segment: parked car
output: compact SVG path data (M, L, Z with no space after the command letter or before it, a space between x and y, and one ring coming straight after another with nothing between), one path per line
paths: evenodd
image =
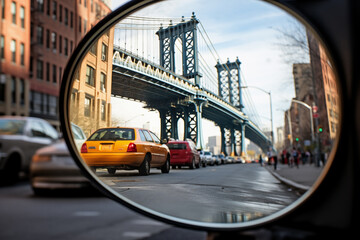
M109 174L115 174L116 170L119 169L129 170L138 169L140 175L150 175L150 168L160 168L163 173L169 173L170 169L170 152L167 146L161 142L157 136L149 130L136 128L111 127L99 129L93 133L81 147L81 156L88 165L96 171L96 168L106 168Z
M180 141L169 141L167 144L171 154L170 165L174 168L178 167L181 168L181 166L188 166L192 169L200 167L201 163L200 159L200 155L197 150L195 144L192 140L186 139L188 140Z
M213 166L215 163L215 161L211 152L207 151L204 151L204 157L207 164L208 165Z
M45 193L49 190L76 188L90 188L91 184L87 178L83 176L80 170L72 158L64 141L60 139L57 143L38 149L32 159L30 167L30 178L31 186L35 194L39 194L40 195ZM77 146L79 151L82 144L87 140L81 128L74 124L71 124L72 131Z
M15 182L18 180L20 172L28 173L31 159L35 152L40 148L53 143L59 139L59 134L48 122L42 119L31 117L9 116L1 116L0 119L0 184L10 184Z
M242 163L242 164L246 163L246 162L244 158L240 156L236 156L235 158L234 156L235 162L236 163Z
M220 160L221 164L225 164L225 158L226 158L224 154L219 154L217 155Z
M225 159L225 163L228 164L235 163L235 161L234 157L230 156L226 156Z
M207 166L207 162L205 157L204 152L203 150L199 150L201 151L197 151L199 152L200 160L202 167L206 167Z

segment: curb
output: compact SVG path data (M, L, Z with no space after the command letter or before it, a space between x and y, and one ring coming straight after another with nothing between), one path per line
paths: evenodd
M273 176L286 185L292 188L296 189L300 192L303 193L307 191L311 187L304 185L300 184L288 179L281 176L277 173L271 170L266 167L265 167Z

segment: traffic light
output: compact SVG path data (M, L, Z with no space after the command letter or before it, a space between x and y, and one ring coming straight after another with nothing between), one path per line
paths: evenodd
M297 137L295 139L297 143L299 140L299 138Z
M322 126L318 126L318 132L321 133L323 132L323 130Z

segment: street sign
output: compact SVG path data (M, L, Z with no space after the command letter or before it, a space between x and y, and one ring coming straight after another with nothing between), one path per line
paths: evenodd
M318 107L317 106L313 106L312 109L313 113L317 113L318 109Z
M317 113L313 113L313 118L318 118L319 116L319 114Z

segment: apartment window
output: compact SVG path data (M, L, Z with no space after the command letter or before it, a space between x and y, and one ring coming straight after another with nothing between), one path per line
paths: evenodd
M49 95L48 97L48 101L49 115L56 116L57 110L56 112L57 107L57 103L56 98L55 96Z
M57 69L56 65L53 65L52 73L53 83L56 83L57 81Z
M82 24L82 20L80 15L79 17L79 22L78 26L79 30L78 28L79 32L80 34L81 32L81 30L82 26L81 28Z
M70 15L70 27L73 28L73 13L71 10Z
M12 2L11 7L12 22L12 23L16 24L16 3L14 2Z
M101 120L104 121L106 120L106 102L104 101L101 102L100 110L101 116Z
M20 79L20 103L21 105L25 105L25 81L24 79Z
M90 51L90 52L96 56L97 52L96 54L97 50L97 42L96 42L91 46Z
M41 60L37 60L37 66L36 64L37 72L37 79L43 80L43 61Z
M10 45L11 57L11 61L14 63L16 63L16 40L12 39L14 40L11 40Z
M101 60L103 61L107 61L107 48L108 50L107 44L106 46L103 42L102 44L102 49L101 53L102 51Z
M92 97L88 95L85 96L84 109L84 115L88 117L90 117L91 113L91 104L93 97Z
M49 82L50 80L50 64L48 61L46 64L46 81Z
M92 66L87 65L86 73L86 77L85 82L90 85L93 86L95 85L94 81L95 77L95 72L94 68L90 67Z
M5 42L4 37L2 34L0 37L0 59L4 59L5 55L4 56L5 46Z
M20 8L20 23L22 28L25 28L25 9L22 5Z
M52 32L51 35L51 39L53 52L56 52L56 46L57 48L56 39L57 37L55 32Z
M43 0L37 0L37 5L38 11L43 12L44 10L44 5Z
M5 102L5 93L6 95L5 88L6 90L5 83L6 83L5 79L2 79L1 77L0 82L0 102Z
M87 31L87 21L88 20L84 19L84 33L88 32Z
M57 18L57 2L55 1L53 1L52 16L52 17L55 21Z
M68 56L68 39L66 38L64 38L64 52L65 56Z
M49 17L50 15L50 0L47 0L47 4L46 13Z
M100 80L100 87L101 91L104 91L105 93L106 89L106 75L102 72L101 71Z
M50 32L47 28L46 33L46 48L48 48L49 50L50 46Z
M14 104L16 103L16 78L12 76L11 79L11 103Z
M61 4L59 4L59 22L62 22L62 8L63 8Z
M37 26L37 42L39 45L43 45L43 27L39 26Z
M25 64L25 46L22 42L20 45L20 63L23 67Z
M59 52L61 55L62 51L62 37L63 36L59 35Z
M5 19L5 0L1 0L1 11L2 19Z
M64 23L67 27L68 25L68 10L66 7L64 10Z

